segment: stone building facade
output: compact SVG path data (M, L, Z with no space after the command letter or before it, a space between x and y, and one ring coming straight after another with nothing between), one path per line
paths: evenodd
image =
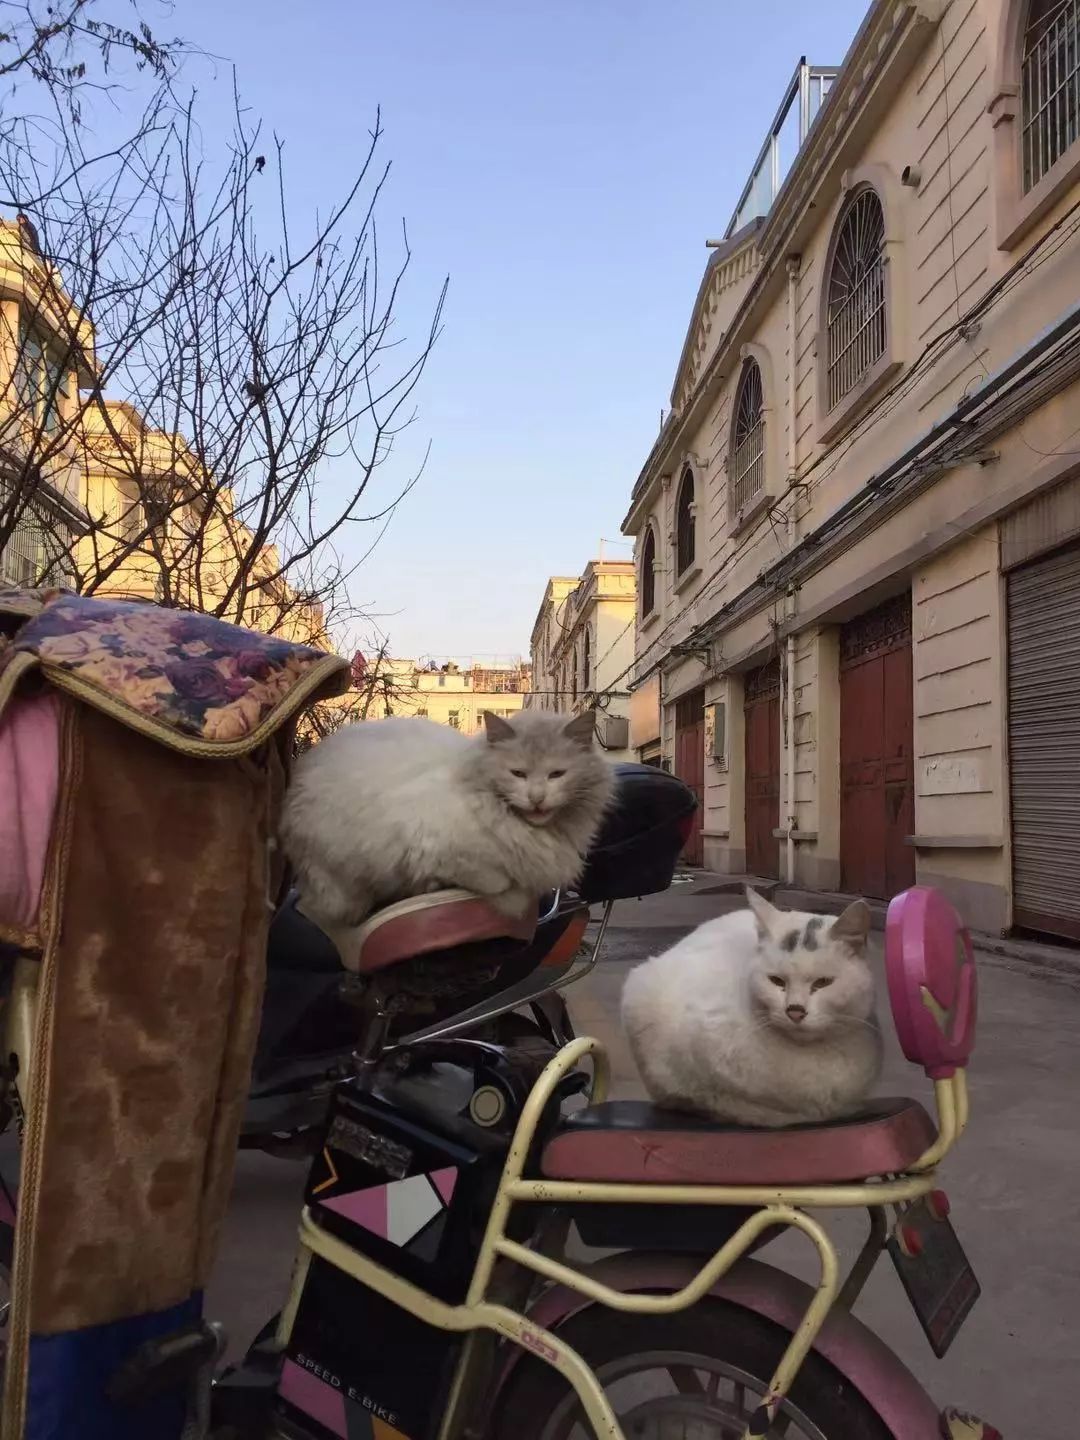
M974 927L998 934L1015 926L1080 939L1080 316L1075 279L1080 270L1079 0L883 0L872 5L841 67L796 75L800 98L819 82L796 157L775 193L741 205L723 241L712 249L675 379L671 411L635 485L623 530L635 537L639 595L631 739L643 758L651 749L698 788L704 804L696 857L719 871L777 877L800 886L886 897L916 881L942 886Z

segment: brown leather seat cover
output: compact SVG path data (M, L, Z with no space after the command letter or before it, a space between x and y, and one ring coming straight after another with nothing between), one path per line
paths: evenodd
M908 1099L872 1100L855 1116L827 1125L807 1125L774 1130L742 1128L659 1108L642 1101L616 1101L590 1107L567 1120L544 1148L541 1163L542 1175L552 1179L641 1184L693 1184L722 1186L807 1185L857 1181L880 1175L905 1172L936 1138L934 1123L920 1104Z

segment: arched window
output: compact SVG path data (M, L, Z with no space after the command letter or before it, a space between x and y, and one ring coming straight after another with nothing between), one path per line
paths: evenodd
M675 534L676 542L676 573L681 576L694 564L696 544L694 477L691 468L687 466L683 472L677 493Z
M582 653L582 681L583 689L587 692L591 687L591 640L589 628L586 626L583 632Z
M762 374L756 360L747 359L743 367L736 398L729 477L732 510L737 513L743 511L765 490L765 429Z
M656 564L656 552L655 533L653 527L649 524L642 547L640 584L641 588L641 616L646 617L652 614L655 608L656 586L655 568Z
M1026 20L1021 65L1021 153L1023 193L1030 191L1080 136L1080 0L1031 0Z
M829 274L826 323L827 339L827 408L829 412L866 376L885 353L887 345L887 304L884 254L885 224L881 202L875 191L867 186L854 195L840 218Z

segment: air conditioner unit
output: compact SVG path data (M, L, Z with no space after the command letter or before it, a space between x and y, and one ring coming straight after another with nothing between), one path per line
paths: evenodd
M629 723L626 717L604 714L597 716L597 733L600 745L606 750L617 750L626 749L629 744Z

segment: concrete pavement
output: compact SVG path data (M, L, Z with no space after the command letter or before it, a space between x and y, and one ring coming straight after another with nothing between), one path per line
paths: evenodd
M887 1259L882 1260L857 1311L903 1358L939 1402L964 1405L983 1415L1013 1440L1063 1440L1074 1433L1077 1312L1080 1307L1080 1137L1076 1095L1080 1069L1080 969L1028 966L1020 958L980 953L980 1022L978 1054L971 1073L972 1119L967 1135L942 1170L956 1225L983 1286L983 1296L946 1360L934 1359ZM242 1153L216 1274L210 1288L207 1313L225 1321L238 1348L276 1307L287 1285L304 1173L302 1165ZM616 1095L640 1094L640 1085L618 1026L618 995L630 965L668 946L686 930L739 903L738 896L715 888L717 877L699 876L661 896L617 906L604 961L568 997L579 1031L598 1035L611 1050ZM912 1094L930 1104L930 1087L890 1043L882 1093ZM784 1238L770 1247L763 1257L812 1280L815 1266L802 1241ZM838 1215L834 1227L844 1254L853 1254L861 1240L864 1216Z

